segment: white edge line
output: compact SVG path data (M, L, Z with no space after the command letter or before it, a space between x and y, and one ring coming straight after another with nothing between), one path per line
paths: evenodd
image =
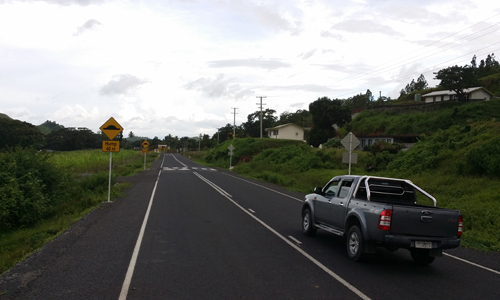
M305 202L302 200L294 197L277 191L272 189L255 183L238 177L231 175L230 175L226 173L221 173L226 175L242 181L255 185L268 190L272 191L276 193L290 198L296 200L300 202Z
M455 256L451 255L447 253L443 252L443 254L450 257L458 260L472 265L483 269L500 275L500 272L483 266L469 261Z
M336 280L342 284L362 299L367 300L371 300L371 299L338 275L329 269L324 265L293 243L279 233L271 227L248 211L232 199L228 197L221 193L224 196L235 205L266 228L288 244L289 245L323 270ZM201 179L202 176L198 174L198 176Z
M248 210L253 213L255 213L255 211L249 208Z
M139 234L132 256L122 287L122 289L120 293L119 300L126 300L130 286L131 281L137 260L142 241L149 216L153 201L155 193L159 180L161 174L161 170L160 170L150 199L149 203Z

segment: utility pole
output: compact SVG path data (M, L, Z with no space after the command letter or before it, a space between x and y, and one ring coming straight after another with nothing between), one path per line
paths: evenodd
M235 117L237 113L236 114L236 109L239 109L237 108L231 108L235 111L232 113L234 115L233 126L233 140L235 140Z
M262 103L262 99L267 97L265 96L258 96L255 98L260 98L260 105L258 102L257 105L259 105L260 109L260 137L262 140L262 125L263 119L262 121L263 117L262 112L263 105L266 105Z
M200 152L201 148L201 143L202 135L200 132L199 139L199 147L198 151Z

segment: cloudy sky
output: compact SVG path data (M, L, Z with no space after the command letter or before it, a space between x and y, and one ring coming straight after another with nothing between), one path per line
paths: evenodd
M232 124L235 110L237 126L246 121L248 115L258 110L259 96L264 96L264 108L274 109L278 113L307 109L309 104L321 97L345 98L371 90L373 94L396 98L407 83L423 74L431 87L437 85L433 73L448 66L469 64L474 53L480 59L493 52L500 61L500 6L489 0L301 0L136 0L0 0L0 111L15 119L38 125L49 119L67 127L87 127L96 133L104 122L113 116L123 128L126 136L131 130L135 135L162 138L166 135L183 136L211 135L228 123Z

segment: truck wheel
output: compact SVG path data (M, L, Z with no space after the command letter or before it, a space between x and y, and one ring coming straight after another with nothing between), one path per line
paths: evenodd
M428 250L418 249L414 249L410 250L411 255L414 262L420 265L426 266L432 263L435 259L435 257L433 257L429 256L429 252Z
M311 213L309 208L305 208L302 214L302 229L304 234L308 236L314 236L316 232L317 229L315 227L312 221Z
M347 253L350 259L354 261L360 261L362 257L363 253L364 242L363 239L360 228L356 225L354 225L349 229L347 237L347 244L346 242L347 249Z

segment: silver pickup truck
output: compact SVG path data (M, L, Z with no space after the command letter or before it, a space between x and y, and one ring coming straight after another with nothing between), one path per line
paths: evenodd
M409 250L414 261L418 264L427 265L433 262L436 257L442 256L442 249L455 248L459 246L462 232L463 220L460 211L435 207L437 203L435 198L408 180L403 179L363 176L345 176L333 177L323 188L315 187L314 193L306 195L304 204L302 208L302 231L309 236L313 236L317 229L322 229L340 236L345 236L347 251L349 258L355 261L360 260L364 253L375 253L375 247L380 246L392 251L402 248ZM423 198L434 206L420 204Z

